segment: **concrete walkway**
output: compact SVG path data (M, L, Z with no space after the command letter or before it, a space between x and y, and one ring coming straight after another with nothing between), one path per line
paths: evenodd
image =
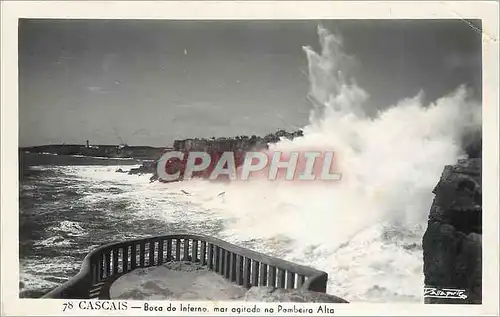
M111 299L146 300L243 300L247 289L230 282L221 276L196 263L186 262L170 262L161 266L137 269L120 277L111 285L110 292Z

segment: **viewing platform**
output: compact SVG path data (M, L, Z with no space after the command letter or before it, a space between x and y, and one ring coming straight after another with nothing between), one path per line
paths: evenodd
M109 244L96 248L87 255L78 274L65 283L43 296L43 298L74 299L118 299L141 300L145 299L170 300L236 300L279 301L269 293L280 294L281 301L324 302L346 303L343 299L326 294L328 275L324 272L243 248L209 236L189 234L171 234Z

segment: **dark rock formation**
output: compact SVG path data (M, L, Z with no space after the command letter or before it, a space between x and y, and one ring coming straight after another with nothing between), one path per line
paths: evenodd
M253 135L251 136L238 136L230 138L223 137L221 138L199 138L179 140L174 140L173 149L176 151L205 151L210 150L219 152L240 150L245 151L263 149L267 148L269 143L277 143L282 138L293 139L297 137L303 136L303 132L300 130L292 132L288 132L284 130L278 130L277 132L269 134L263 137Z
M142 165L137 168L132 168L128 173L129 175L136 174L142 175L143 174L151 174L156 173L156 163L155 161L151 162L152 161L146 161L148 162L143 162Z
M54 144L52 145L46 145L20 148L21 152L40 153L47 153L61 155L80 155L89 157L110 158L132 158L140 160L155 160L164 152L165 148L145 146L112 145L86 145L64 144Z
M243 299L244 301L273 302L296 302L319 303L349 303L345 300L330 294L316 292L297 289L285 289L260 286L262 287L251 287L246 293Z
M425 297L425 303L481 304L482 298L482 215L481 158L471 158L458 161L458 165L446 166L438 183L434 190L435 198L429 215L428 226L423 238L423 247L425 284L428 288L465 290L466 299L450 298ZM478 153L476 146L472 152Z
M179 180L182 180L184 170L187 160L187 152L196 151L208 153L211 157L211 162L215 164L219 159L223 152L232 152L235 154L236 166L238 167L243 161L244 154L249 151L257 151L267 149L269 144L276 143L282 138L293 139L297 137L303 136L303 132L300 130L293 132L287 132L284 130L278 130L277 132L269 134L263 137L252 135L251 137L245 136L240 136L229 138L200 138L179 140L175 140L173 146L173 151L185 152L184 160L172 159L167 164L168 173L175 173L180 170L180 176ZM193 177L205 178L209 176L214 166L211 165L204 171L193 174ZM154 175L149 179L152 181L158 180L162 182L172 182L159 179L155 169Z

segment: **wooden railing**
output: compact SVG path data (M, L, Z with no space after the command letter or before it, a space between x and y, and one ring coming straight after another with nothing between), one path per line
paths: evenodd
M326 292L328 274L315 269L272 257L237 246L215 238L207 236L188 234L171 234L109 244L96 248L85 257L80 272L64 284L46 294L44 298L82 299L89 298L89 291L94 285L138 268L157 266L170 261L189 261L198 263L219 274L230 281L247 288L254 286L272 286L280 288L296 289L300 288L318 292Z

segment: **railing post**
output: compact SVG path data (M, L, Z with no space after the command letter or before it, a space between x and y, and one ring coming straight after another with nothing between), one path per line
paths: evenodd
M111 274L111 261L110 250L107 250L105 253L105 268L106 274L105 278L108 278Z
M243 281L244 285L242 285L246 288L249 288L251 283L251 279L250 281L251 275L251 259L246 257L245 256L244 267L244 272Z
M184 243L183 256L183 261L189 261L189 248L190 246L189 239L185 238L187 239L184 239Z
M243 279L244 257L241 255L237 255L236 266L237 266L236 277L236 281L238 285L243 285L244 282Z
M117 273L126 273L139 267L145 267L146 260L149 266L160 265L166 260L199 262L231 281L248 288L252 286L266 286L292 289L299 288L325 293L327 288L328 274L291 263L237 247L214 238L208 239L195 235L172 235L142 239L106 245L90 253L86 258L78 277L50 293L47 297L60 298L88 298L90 289L94 284L104 281ZM175 258L173 247L175 239ZM165 239L167 244L165 252Z
M214 257L214 271L218 273L219 271L220 260L219 255L219 250L220 248L216 245L214 245L214 251L213 249Z
M113 249L111 250L112 254L113 261L112 265L113 269L112 270L112 275L114 275L118 273L118 249Z
M179 261L181 260L180 256L181 252L180 254L181 243L180 239L176 239L176 248L175 252L176 256L175 257L175 261Z
M286 273L284 269L279 268L278 271L278 276L277 287L280 288L285 288L285 273Z
M297 288L300 288L305 282L305 277L302 275L298 274L297 277Z
M219 259L219 264L217 272L221 275L224 276L224 269L225 255L225 251L223 248L219 247L218 257Z
M231 252L230 265L230 281L234 282L236 279L237 274L236 269L237 268L236 263L237 256L235 253Z
M158 243L158 265L164 264L163 263L163 257L164 245L164 241L162 238Z
M266 286L267 284L267 265L262 263L261 262L260 269L260 277L259 286Z
M312 277L310 278L312 279L309 285L309 290L317 292L326 293L328 275L327 273L323 273Z
M227 250L225 250L224 268L224 277L229 280L230 280L230 272L231 262L230 264L231 258L231 252Z
M209 269L209 270L213 270L214 262L213 255L213 251L214 247L212 243L209 243L207 247L208 248L207 253L207 265Z
M252 277L251 282L252 286L258 286L259 276L259 267L260 263L258 261L254 260L252 262Z
M128 267L129 259L129 246L127 245L122 248L122 257L123 271L124 273L129 271Z
M163 263L163 239L159 241L158 242L158 265L162 265Z
M99 255L99 281L103 279L104 279L105 275L104 272L105 274L104 258L104 254L102 253L100 254Z
M145 267L145 242L141 242L140 245L139 261L140 265L141 268Z
M93 284L96 284L98 282L99 278L98 265L98 261L95 261L97 260L93 258L91 261L92 278Z
M295 287L295 273L290 271L287 271L286 274L287 274L286 287L288 289L294 289Z

